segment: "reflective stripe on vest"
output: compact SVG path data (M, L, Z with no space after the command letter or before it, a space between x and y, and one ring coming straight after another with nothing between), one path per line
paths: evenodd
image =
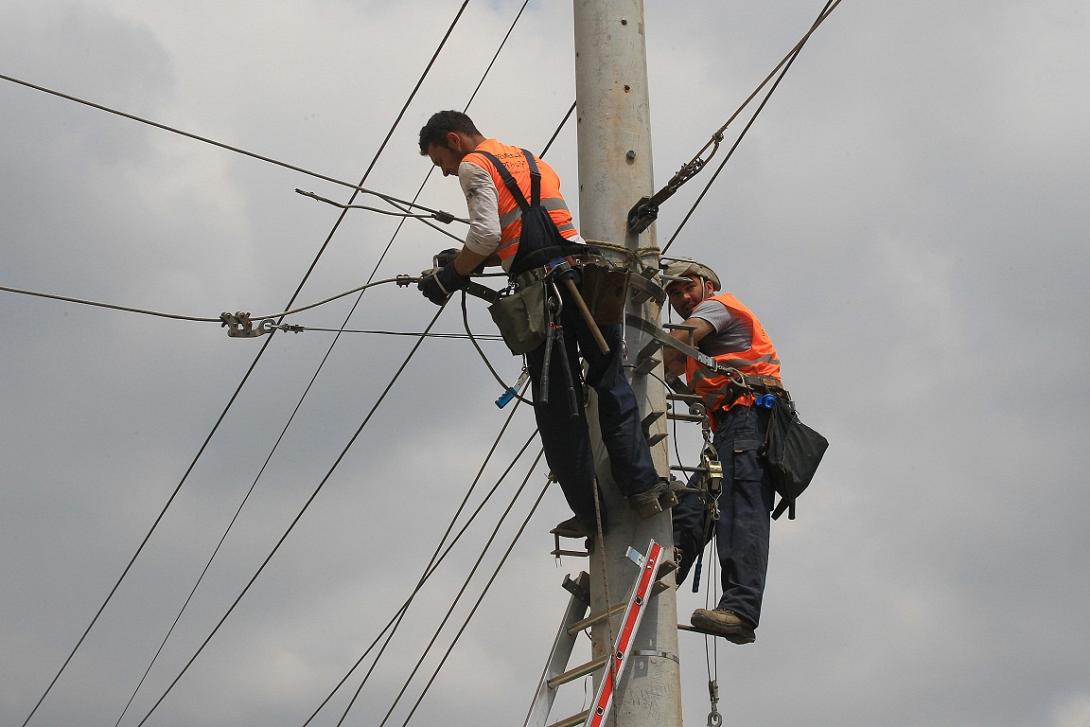
M749 323L753 332L750 347L745 350L724 353L713 357L719 367L738 369L742 374L768 376L780 380L780 363L773 344L757 317L732 294L723 293L709 298L724 305L733 316L743 319ZM737 405L752 405L754 400L753 394L745 394L730 399L731 377L724 373L714 373L691 358L686 358L686 374L689 387L700 397L710 413L728 409Z
M498 192L498 208L501 231L500 243L496 253L501 260L507 260L516 254L522 227L520 206L505 184L494 164L482 154L470 152L461 161L478 166L488 172ZM573 223L571 214L560 192L560 181L553 169L535 156L535 160L540 172L540 201L562 236L568 240L579 235ZM529 167L520 148L503 144L494 139L487 139L476 147L475 151L489 152L498 158L515 180L525 199L529 200L531 196L531 177Z

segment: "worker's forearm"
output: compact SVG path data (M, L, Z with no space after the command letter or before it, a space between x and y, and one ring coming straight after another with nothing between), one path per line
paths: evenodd
M685 372L685 356L678 351L664 346L663 351L664 366L667 373L676 376L682 376Z
M480 265L488 260L490 256L483 255L463 247L453 262L454 267L457 272L464 277L469 275Z

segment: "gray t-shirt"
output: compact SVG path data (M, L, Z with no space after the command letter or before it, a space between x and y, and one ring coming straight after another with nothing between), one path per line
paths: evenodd
M699 344L699 349L710 356L714 356L747 350L752 346L753 330L748 320L733 315L724 304L716 300L705 300L694 309L690 317L700 318L712 326L714 332L704 337Z

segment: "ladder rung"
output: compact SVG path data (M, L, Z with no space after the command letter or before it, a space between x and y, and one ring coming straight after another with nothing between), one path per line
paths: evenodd
M548 688L555 689L559 686L565 684L581 677L587 675L603 666L607 663L609 655L605 655L569 670L548 680Z
M564 556L575 557L589 557L589 551L579 551L559 549L555 549L549 554L556 557Z
M590 713L590 709L583 712L553 723L547 727L574 727L585 722Z
M705 419L703 415L667 413L667 417L669 420L690 422L697 423L702 423Z
M574 635L579 632L604 620L604 618L623 611L627 606L627 602L623 602L612 605L605 613L601 611L593 613L585 618L572 624L567 630L568 635ZM652 589L651 595L656 595L671 587L663 581L659 580L655 584Z

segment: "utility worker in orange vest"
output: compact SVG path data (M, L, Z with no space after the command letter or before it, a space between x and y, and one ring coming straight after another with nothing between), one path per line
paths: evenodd
M685 375L689 388L702 399L714 429L714 445L723 468L718 522L708 517L708 503L697 493L685 493L673 512L674 538L679 560L678 583L682 582L714 534L721 567L722 595L715 609L697 609L690 618L693 626L740 644L753 643L760 615L767 568L773 489L760 451L765 440L770 415L769 398L759 399L754 392L783 393L778 354L758 318L733 295L722 291L718 275L704 264L681 260L666 267L666 278L680 278L667 284L670 305L692 331L676 330L671 334L716 360L718 367L734 369L730 374L712 372L677 350L664 348L667 375ZM749 389L731 383L745 381Z
M586 418L583 389L578 383L580 350L589 364L585 382L597 392L599 421L614 481L643 518L653 516L677 502L669 483L656 472L641 423L637 401L622 368L623 334L621 325L598 325L610 349L605 354L596 346L586 323L578 314L566 288L554 285L551 289L560 331L554 356L544 343L525 354L534 397L534 408L546 459L575 515L552 530L561 537L592 537L597 532L594 461ZM464 288L472 272L483 265L501 264L516 286L540 284L547 262L587 250L560 191L560 180L550 166L530 152L483 136L468 116L458 111L441 111L433 115L419 133L419 149L447 176L457 176L467 201L470 227L462 250L441 252L441 267L417 285L425 297L441 306L454 291ZM568 388L569 396L541 396L543 379L555 393L561 381L576 382Z

